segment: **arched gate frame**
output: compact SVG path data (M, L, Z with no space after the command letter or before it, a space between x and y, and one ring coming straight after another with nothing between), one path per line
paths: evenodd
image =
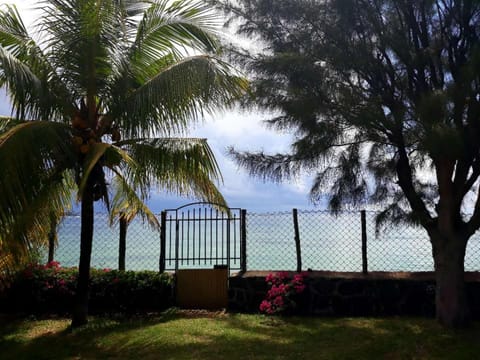
M161 230L160 271L210 267L215 266L225 266L230 270L246 271L246 210L239 208L227 208L222 205L204 202L194 202L175 209L166 209L161 214Z

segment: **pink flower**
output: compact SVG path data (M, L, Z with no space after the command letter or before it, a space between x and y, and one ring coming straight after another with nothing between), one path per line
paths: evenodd
M268 274L265 279L271 288L267 291L267 295L260 305L260 311L269 314L279 313L286 310L290 307L295 307L295 300L294 296L301 293L306 289L305 280L306 275L303 273L298 273L294 275L284 271L285 272L272 273Z
M56 269L60 268L60 263L56 261L51 261L47 263L44 267L44 269L51 268Z
M259 308L261 312L269 312L267 311L271 309L271 303L269 301L265 300L263 300L262 303L261 303Z
M277 273L277 277L281 280L287 280L289 277L289 273L284 271L282 272Z
M288 286L284 284L281 284L277 285L272 285L271 289L269 290L267 294L269 298L273 298L282 295L286 295L288 291Z
M267 292L267 298L269 298L269 299L274 297L277 296L277 289L275 285L273 285L271 289Z
M60 279L59 281L58 279L58 284L61 286L65 286L66 285L66 281L64 279Z
M267 275L265 279L265 280L267 283L271 283L274 282L275 279L274 274L271 273Z
M304 279L304 276L300 274L295 274L293 278L293 282L298 283L303 283Z
M275 306L279 307L280 308L284 306L284 301L282 296L277 296L274 300L273 302Z
M103 272L111 272L111 269L109 268L105 268L104 267Z

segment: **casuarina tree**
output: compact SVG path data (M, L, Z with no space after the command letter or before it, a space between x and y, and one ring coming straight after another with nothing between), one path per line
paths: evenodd
M102 200L109 206L109 182L115 181L115 189L120 197L137 204L146 197L150 188L156 186L177 193L195 195L203 199L223 199L215 186L220 174L213 155L205 139L182 138L191 122L200 119L204 112L228 105L244 91L246 84L218 55L218 18L203 1L132 0L47 0L39 2L41 14L31 35L14 6L5 6L0 14L0 85L8 92L12 105L12 119L2 119L0 146L0 246L25 252L34 239L34 235L49 229L49 213L63 209L72 201L72 191L76 191L81 207L80 258L78 285L71 326L87 323L88 289L94 222L94 202Z
M425 229L431 242L436 280L436 316L441 323L457 328L469 324L469 313L464 283L464 259L468 239L480 228L480 193L478 189L480 168L480 2L473 0L246 0L221 3L222 7L231 15L238 32L258 40L265 48L260 52L237 49L231 53L252 73L255 105L277 114L267 123L274 128L291 131L295 136L290 152L278 154L232 150L233 157L254 175L280 181L290 178L305 170L315 174L310 196L314 202L328 194L330 207L334 212L346 204L357 205L368 202L384 206L377 219L379 227L387 222L417 224Z

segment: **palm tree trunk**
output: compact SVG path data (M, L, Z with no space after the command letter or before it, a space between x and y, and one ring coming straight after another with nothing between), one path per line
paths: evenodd
M126 237L128 224L126 219L122 217L120 217L119 224L120 229L119 240L119 261L118 268L120 271L124 271L125 269L126 246Z
M93 187L90 180L88 181L83 193L81 209L81 234L80 253L79 270L76 296L71 324L72 328L87 324L89 287L90 273L90 267L92 247L94 222L94 208Z
M48 262L50 262L54 261L55 246L57 237L57 223L56 218L52 216L51 218L50 227L51 225L50 231L48 235Z

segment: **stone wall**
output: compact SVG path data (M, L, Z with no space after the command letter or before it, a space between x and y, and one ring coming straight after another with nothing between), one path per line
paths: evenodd
M367 275L355 273L343 273L313 272L307 274L307 289L298 299L298 306L293 313L305 315L340 316L383 316L402 315L434 317L435 282L432 273L371 273ZM240 274L229 279L229 310L241 312L258 312L259 304L265 297L268 290L268 286L265 281L265 277L268 273L256 273ZM480 282L477 276L468 275L467 280L467 289L473 317L480 320Z

